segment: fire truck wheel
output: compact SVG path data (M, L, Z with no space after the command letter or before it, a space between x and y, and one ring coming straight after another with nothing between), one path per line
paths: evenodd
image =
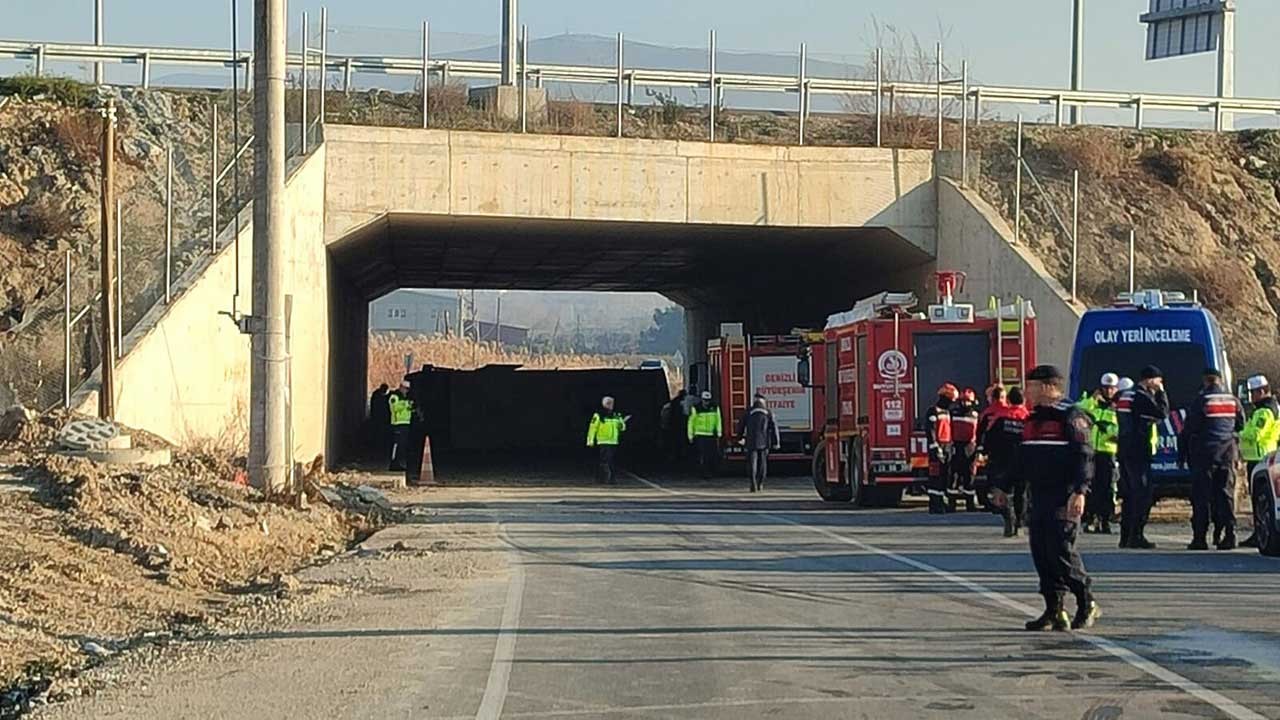
M826 481L826 460L825 441L821 441L815 449L812 469L813 483L818 494L825 502L849 502L853 496L852 490L848 484L831 484Z

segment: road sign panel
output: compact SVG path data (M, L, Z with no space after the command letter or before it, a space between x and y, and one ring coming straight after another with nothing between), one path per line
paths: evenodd
M1234 10L1234 2L1230 0L1150 0L1150 10L1140 17L1140 21L1147 24L1146 58L1150 60L1216 51L1221 36L1224 13L1229 10Z

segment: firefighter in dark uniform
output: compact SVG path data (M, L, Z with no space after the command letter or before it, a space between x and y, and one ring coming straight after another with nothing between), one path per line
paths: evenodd
M952 438L951 475L951 483L948 492L949 511L953 512L957 511L958 500L963 496L968 513L977 511L977 499L973 478L973 462L976 446L979 409L975 391L967 387L950 409Z
M938 399L926 412L925 421L930 459L930 480L927 490L930 514L944 514L947 510L946 495L950 485L950 467L952 436L950 409L958 397L958 391L952 383L946 383L938 390Z
M1131 390L1122 395L1116 406L1119 430L1119 454L1123 469L1121 477L1123 485L1120 490L1122 501L1120 548L1141 549L1153 549L1157 546L1145 537L1145 529L1153 502L1153 489L1151 481L1151 462L1157 447L1157 423L1165 421L1169 411L1169 403L1163 385L1162 371L1157 367L1148 366L1142 370L1139 383Z
M1027 482L1030 491L1029 542L1046 610L1041 616L1025 624L1028 631L1080 629L1091 627L1102 613L1090 590L1091 582L1075 544L1086 502L1092 468L1092 450L1089 443L1091 428L1089 418L1065 400L1064 377L1058 368L1046 365L1035 368L1028 376L1027 393L1032 410L1024 425L1014 471L1015 476ZM1068 590L1076 597L1076 614L1069 619L1062 603Z
M1029 415L1020 389L1015 388L1008 392L1008 401L995 406L995 410L990 414L982 440L980 451L987 459L987 475L992 488L992 502L1004 518L1004 538L1017 537L1025 511L1025 482L1013 476L1012 471L1022 436L1024 424Z
M1192 520L1193 538L1187 550L1208 550L1207 533L1211 519L1214 526L1215 545L1220 551L1237 548L1234 508L1234 467L1239 451L1236 437L1246 427L1243 410L1237 398L1223 388L1221 373L1215 368L1207 368L1203 374L1203 388L1188 410L1184 427L1179 439L1179 467L1190 464L1192 481Z

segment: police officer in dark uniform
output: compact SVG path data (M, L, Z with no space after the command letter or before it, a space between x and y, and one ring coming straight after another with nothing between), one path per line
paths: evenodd
M957 388L951 383L946 383L939 388L937 402L927 410L925 417L925 429L927 433L931 476L927 490L930 514L944 514L948 511L947 494L950 487L950 470L952 435L950 408L959 396Z
M1169 402L1163 386L1163 373L1157 366L1147 366L1141 372L1139 383L1130 391L1123 394L1117 404L1119 427L1119 452L1122 465L1122 494L1121 535L1119 547L1135 549L1153 549L1157 546L1145 537L1145 529L1153 502L1153 489L1151 479L1151 462L1155 452L1156 424L1165 420L1169 411Z
M1221 550L1231 550L1237 546L1235 530L1233 469L1238 455L1237 436L1245 427L1243 410L1237 398L1223 388L1221 373L1215 368L1207 368L1203 374L1203 388L1188 410L1184 427L1179 439L1179 467L1190 464L1192 485L1192 520L1193 538L1187 550L1208 550L1206 535L1211 518L1215 529L1216 547Z
M1032 557L1039 577L1039 589L1045 601L1045 613L1025 624L1028 631L1080 629L1091 627L1102 613L1090 590L1091 581L1075 545L1090 483L1092 467L1092 450L1089 444L1090 419L1065 399L1064 374L1054 366L1044 365L1036 368L1028 375L1027 394L1033 410L1023 426L1022 442L1018 449L1015 473L1029 484L1031 505L1028 527ZM1070 620L1062 604L1068 590L1076 597L1076 612Z

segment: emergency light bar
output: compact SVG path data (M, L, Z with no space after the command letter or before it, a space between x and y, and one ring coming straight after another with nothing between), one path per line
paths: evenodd
M1115 307L1133 307L1143 309L1157 309L1173 305L1192 306L1198 304L1187 300L1185 293L1174 291L1164 291L1156 289L1145 289L1136 292L1119 294L1111 304Z
M906 314L919 303L914 292L883 292L857 301L851 310L829 316L827 323L827 328L845 325L864 320L886 317L891 317L895 314Z

